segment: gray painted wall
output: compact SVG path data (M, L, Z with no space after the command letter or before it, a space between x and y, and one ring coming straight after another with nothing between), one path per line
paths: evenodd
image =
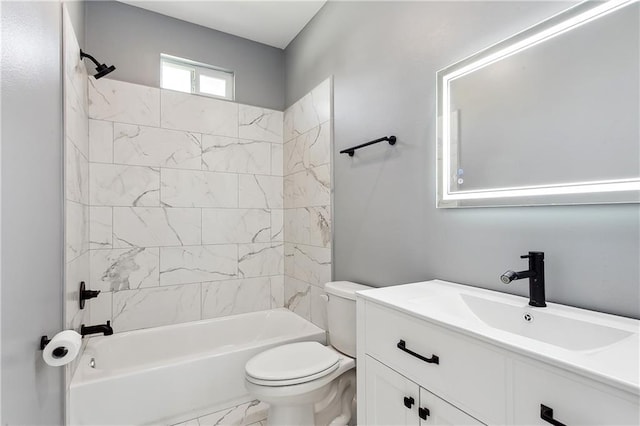
M640 205L565 206L512 208L435 209L436 71L566 8L570 3L542 2L329 2L285 51L286 71L286 101L288 106L329 75L334 75L334 278L383 286L438 278L523 295L529 293L526 281L515 282L507 287L499 282L499 275L507 269L525 269L527 263L518 256L534 249L546 252L547 294L549 301L640 318ZM398 135L398 143L393 147L381 144L357 152L353 158L337 153L340 149L388 134Z
M86 7L86 50L100 61L115 65L118 69L108 76L113 79L155 87L159 87L160 77L160 54L164 53L205 63L235 71L236 102L280 110L284 110L284 51L279 49L124 4L112 1L88 1ZM216 3L212 2L210 7L215 8Z
M72 0L68 1L63 1L68 11L76 37L81 48L85 47L84 46L85 40L85 0Z
M40 335L52 336L62 328L63 195L62 190L62 113L61 64L61 6L59 2L2 2L2 116L2 157L1 162L2 234L1 355L2 385L1 424L20 425L63 424L63 369L45 366L38 349Z

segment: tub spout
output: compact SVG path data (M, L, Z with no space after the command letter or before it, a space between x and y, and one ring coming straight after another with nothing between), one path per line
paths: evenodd
M86 335L103 333L106 336L113 334L113 330L110 325L110 321L107 321L106 324L102 324L93 326L85 326L83 323L81 326L81 334L83 337Z

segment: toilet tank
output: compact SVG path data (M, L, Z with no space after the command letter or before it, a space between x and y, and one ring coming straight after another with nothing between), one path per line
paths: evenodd
M328 297L327 308L327 318L330 343L337 350L353 358L356 358L356 310L355 291L370 289L371 287L347 281L338 281L326 283L324 287Z

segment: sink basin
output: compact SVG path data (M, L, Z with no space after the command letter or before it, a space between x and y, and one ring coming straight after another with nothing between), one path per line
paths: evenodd
M545 312L546 308L540 309L532 309L525 306L513 304L506 301L497 301L468 294L460 294L463 302L477 318L487 325L504 331L571 350L592 350L611 345L633 335L630 331L607 326L581 319L574 318L563 315L551 309Z
M424 320L476 339L594 378L633 393L640 396L640 321L633 319L552 303L543 308L528 306L528 298L439 280L423 282L359 291L358 297L404 312L420 320Z

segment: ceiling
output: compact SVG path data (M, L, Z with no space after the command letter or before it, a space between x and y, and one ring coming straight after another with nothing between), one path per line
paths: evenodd
M282 49L286 47L322 7L327 0L273 1L266 0L258 1L240 0L176 1L154 0L118 0L124 3L227 33Z

